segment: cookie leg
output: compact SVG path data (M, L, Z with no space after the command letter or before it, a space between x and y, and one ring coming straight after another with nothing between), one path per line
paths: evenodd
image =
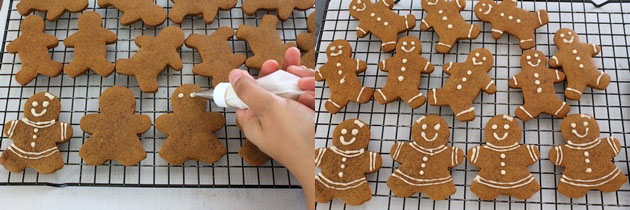
M124 150L113 154L113 160L115 160L126 166L135 165L146 158L146 152L137 138L138 137L133 137L133 139L121 140L119 142L130 142L125 145L118 148L117 150Z
M526 49L530 49L534 47L535 47L536 43L535 42L535 36L533 31L533 29L531 33L526 33L522 34L518 37L520 40L520 48L524 50Z
M25 160L20 158L12 152L8 151L4 151L1 155L0 157L0 161L6 170L7 170L14 173L19 173L23 171L26 167L26 162Z
M396 49L397 40L397 36L393 36L390 38L383 38L382 41L381 47L383 52L390 52Z
M175 23L182 23L184 19L187 14L185 3L186 2L182 2L178 3L175 3L169 13L169 19Z
M533 107L527 103L522 106L518 107L515 111L515 116L525 122L530 120L536 117L540 114L540 110L536 109L536 107Z
M129 11L125 11L123 15L120 19L121 24L126 26L131 24L137 21L141 18L138 12Z
M344 107L347 105L348 101L347 99L346 99L342 96L331 96L331 97L327 102L326 100L325 106L326 110L331 113L334 114L338 112Z
M471 106L473 105L467 103L465 104L455 104L451 103L450 106L453 111L456 118L458 120L462 122L470 121L474 119L475 117L475 108Z
M294 1L285 2L279 3L282 1L276 1L280 5L276 5L278 6L278 15L279 19L283 20L287 20L292 15L295 5L294 6Z
M386 104L398 99L398 98L397 94L393 93L393 91L385 85L386 86L381 89L376 89L374 92L374 99L375 99L381 104Z
M456 42L456 39L454 38L447 37L444 35L440 36L438 37L440 37L439 42L435 47L435 50L439 53L445 54L446 53L450 52Z
M84 65L80 62L74 61L64 66L63 71L64 73L72 78L76 78L78 76L82 74L87 70L87 66Z
M344 194L338 194L338 197L346 203L346 204L354 206L359 205L371 199L372 197L372 193L368 183L364 183L355 188L351 189L348 189L347 192L342 193Z
M353 95L354 101L358 103L366 103L372 99L374 92L375 91L371 88L367 87L362 87L355 93L357 94Z
M104 58L99 58L101 59L95 59L98 61L94 61L94 62L90 68L98 74L103 77L107 77L108 76L113 72L115 67L112 63L108 61Z
M60 153L58 151L57 153L53 155L43 159L32 161L31 162L30 167L31 167L37 171L42 174L51 174L60 169L64 167L64 162L62 157Z
M315 191L316 201L319 203L326 203L330 202L333 198L334 193L333 192L333 191L325 186L317 180L315 180Z
M203 13L202 11L203 18L205 23L208 24L212 23L215 19L217 15L218 11L218 7L212 6L211 7L204 9Z
M390 176L387 181L387 185L394 195L400 197L408 197L412 195L417 192L414 189L414 187L408 184L396 177L392 176Z
M546 112L555 116L556 117L560 118L564 118L568 113L570 110L570 105L567 103L558 99L555 99L554 102Z
M600 73L596 76L592 77L592 82L591 80L589 86L593 87L593 88L601 90L605 90L607 88L611 81L611 77L607 74L603 72L597 72Z
M445 98L449 98L439 89L434 88L430 90L429 90L427 94L429 104L435 106L444 106L448 105L448 104Z
M213 136L208 140L206 136L193 136L192 142L204 142L206 143L201 143L202 147L197 150L191 150L193 153L190 155L194 158L207 163L214 163L221 159L225 155L227 151L224 145L219 142L216 137Z
M63 64L59 62L53 61L48 62L48 63L41 67L37 70L39 74L44 75L50 77L55 77L59 75L62 72L63 68Z
M558 185L557 191L566 196L572 198L579 198L585 196L589 190L588 188L580 187L573 186L565 183L564 182L560 182Z
M456 189L454 184L451 180L451 182L439 185L422 187L420 188L420 192L421 192L427 195L430 199L435 200L444 200L455 193Z
M426 98L422 93L418 91L417 93L407 93L400 97L410 106L410 107L414 109L419 107L425 103L426 102Z
M158 153L160 157L168 162L168 163L176 165L180 165L184 164L185 161L189 159L189 154L182 154L186 152L178 150L175 144L177 144L177 139L169 137L160 148L159 153Z
M536 182L535 180L524 186L509 190L506 191L505 194L512 196L519 199L524 200L531 198L531 196L540 191L540 186L537 181Z
M568 79L567 77L567 87L564 93L567 98L574 100L579 100L582 96L584 90L586 86L583 81L575 81L576 78Z
M150 76L140 75L136 75L136 78L140 88L143 92L156 92L158 88L159 85L157 80L157 76Z
M485 185L479 183L475 181L474 180L470 187L471 192L475 193L480 199L485 200L492 200L499 196L500 194L499 190L497 189L491 188Z
M260 166L271 160L271 158L267 155L261 151L260 152L259 148L248 140L245 140L239 151L239 156L241 156L245 161L251 165L256 166Z
M19 13L24 16L28 15L34 10L40 10L43 8L39 8L37 7L40 2L37 0L21 0L17 5L16 7Z
M609 182L603 185L598 187L598 191L599 190L603 192L614 192L620 189L628 180L626 177L623 173L620 173L619 175Z
M22 85L26 85L29 83L38 76L38 72L33 68L29 66L23 66L21 70L20 71L16 73L15 78L16 81Z

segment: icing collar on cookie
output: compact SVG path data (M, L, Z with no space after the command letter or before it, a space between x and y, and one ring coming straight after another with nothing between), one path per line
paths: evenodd
M574 143L570 140L568 141L566 146L573 149L578 149L583 150L590 149L598 145L601 141L601 139L597 138L587 143L583 143L579 144L580 143Z
M448 148L444 145L441 145L435 148L425 148L421 146L414 142L411 142L410 145L416 150L422 153L427 154L432 156L437 154L447 149Z
M55 124L56 122L56 120L44 121L39 122L28 120L30 119L24 118L21 120L26 124L32 127L41 128L46 128L51 126Z
M494 151L500 152L504 152L514 150L521 146L517 142L511 145L505 146L500 146L494 145L490 143L485 143L487 144L483 146Z
M329 148L334 152L342 156L347 157L355 157L360 155L364 153L365 149L353 150L342 150L337 148L336 146L333 146Z

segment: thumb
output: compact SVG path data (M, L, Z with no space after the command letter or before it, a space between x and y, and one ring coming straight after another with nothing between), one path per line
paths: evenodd
M240 99L248 105L250 109L256 113L256 115L263 115L271 110L278 101L279 97L274 94L269 92L260 86L248 72L241 70L236 69L229 73L229 80L232 85L235 92Z

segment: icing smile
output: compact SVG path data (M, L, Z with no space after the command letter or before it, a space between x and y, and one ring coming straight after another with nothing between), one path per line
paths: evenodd
M334 57L341 55L343 52L344 51L340 50L339 51L335 53L336 52L332 52L330 55Z
M432 2L428 0L427 0L427 4L430 5L437 5L437 4L439 0L434 0L436 1Z
M531 61L526 62L529 63L527 64L533 67L535 67L539 66L539 65L541 61L542 60L538 59L536 64L531 63Z
M43 109L42 111L38 113L35 108L31 108L31 114L35 117L40 117L46 114L47 110L48 109Z
M405 52L409 53L416 49L415 46L410 49L408 49L404 46L402 46L401 49Z
M577 137L579 138L583 138L587 136L589 132L589 128L586 128L584 134L580 135L577 131L576 129L572 129L572 133Z
M564 43L572 43L574 39L574 35L573 37L572 35L570 40L564 39L563 40Z
M492 11L493 6L492 5L488 5L488 10L482 14L487 15Z
M507 132L505 133L504 134L502 137L500 137L495 133L497 132L493 132L493 135L496 140L500 141L504 140L508 137L508 133Z
M476 57L473 57L472 59L473 65L481 65L484 63L482 62L477 62L477 61Z
M345 141L345 138L342 136L340 136L340 142L344 145L349 145L355 142L356 141L356 137L351 137L353 138L349 141Z
M430 139L426 137L426 133L424 132L425 131L421 132L421 135L424 140L425 138L425 141L430 142L435 141L437 139L438 135L438 133L434 133L436 134Z

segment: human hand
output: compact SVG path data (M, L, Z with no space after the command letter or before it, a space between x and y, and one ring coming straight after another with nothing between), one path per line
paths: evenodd
M282 69L299 77L301 77L298 81L298 87L304 91L305 91L298 99L297 101L309 107L314 110L315 102L315 71L306 67L307 66L300 65L301 56L300 52L297 48L293 47L288 49L285 53L285 60ZM279 64L274 60L267 60L263 65L259 73L259 78L266 76L274 72L279 70Z

